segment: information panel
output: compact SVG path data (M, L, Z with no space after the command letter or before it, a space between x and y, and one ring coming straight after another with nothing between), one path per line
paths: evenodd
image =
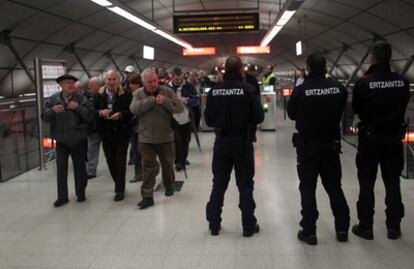
M58 77L66 73L66 61L64 60L47 59L35 58L34 61L36 85L37 111L39 146L40 169L45 169L46 162L54 157L54 151L55 141L52 139L50 129L50 124L43 124L41 117L45 100L55 93L61 91L61 86L55 81Z
M221 32L229 32L252 31L259 31L259 13L242 13L240 14L218 14L196 15L190 15L174 16L173 20L174 24L174 33L198 33Z

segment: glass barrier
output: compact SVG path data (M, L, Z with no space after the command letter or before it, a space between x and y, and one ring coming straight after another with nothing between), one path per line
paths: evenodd
M413 145L414 139L414 125L410 119L410 115L407 118L407 131L405 139L403 141L404 153L405 161L402 176L408 179L414 179L414 143ZM407 114L409 115L411 111L410 110L410 106L407 110Z
M0 182L6 181L22 173L39 166L39 151L36 112L35 101L31 104L25 104L20 106L16 105L5 105L0 104L0 145L1 149L0 156Z

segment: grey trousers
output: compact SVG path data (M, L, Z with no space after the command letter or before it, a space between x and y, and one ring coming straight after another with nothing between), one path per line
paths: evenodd
M87 175L96 176L96 172L99 158L99 153L100 149L101 139L97 133L93 133L87 137L88 141L87 160Z

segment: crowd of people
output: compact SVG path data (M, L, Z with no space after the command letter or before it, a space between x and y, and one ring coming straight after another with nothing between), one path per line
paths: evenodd
M95 177L101 143L114 186L114 201L124 200L126 167L128 163L135 166L135 176L130 182L142 181L139 208L143 209L154 205L153 193L157 176L161 170L166 197L174 195L175 170L180 171L190 164L188 150L192 132L197 132L200 120L200 88L212 87L207 96L207 105L204 114L206 123L215 129L215 138L212 163L213 187L206 208L206 215L211 235L219 235L221 228L221 215L225 194L233 168L240 195L239 207L242 213L243 236L250 237L261 230L254 213L256 205L253 197L254 175L254 148L256 125L264 121L264 112L260 100L260 88L255 77L245 72L240 57L232 56L225 61L225 72L214 81L210 80L205 72L183 72L181 68L174 68L169 75L165 68L145 69L140 75L132 65L125 68L125 80L114 70L108 70L105 74L105 84L101 86L98 78L89 78L87 94L78 94L77 78L67 74L56 79L63 90L50 97L46 102L43 119L50 122L53 136L56 140L58 198L54 204L56 208L68 203L67 174L69 154L73 161L76 193L78 203L86 201L85 190L88 180ZM385 41L378 41L371 48L371 66L365 75L357 81L353 88L352 109L360 118L358 137L359 141L356 160L360 190L357 206L359 224L352 226L352 233L369 241L373 239L374 189L378 167L380 165L386 192L386 223L388 239L398 239L401 235L400 223L405 214L400 189L400 176L403 166L402 138L405 134L404 114L410 97L408 80L390 70L391 46ZM329 197L333 215L337 241L347 243L350 224L350 210L341 185L341 140L340 123L349 92L344 86L326 76L326 59L324 53L316 52L306 57L307 73L301 72L301 80L294 89L287 108L289 118L295 121L296 132L292 139L297 155L297 169L301 199L301 229L298 233L298 239L310 245L317 245L317 224L318 214L315 192L319 175ZM262 81L263 85L274 85L276 80L272 65L267 65ZM129 144L131 149L127 163Z
M103 84L98 77L91 77L87 83L87 89L83 90L81 84L76 77L66 74L56 80L63 90L47 100L43 116L44 120L50 122L53 136L57 142L56 146L58 174L58 198L54 204L56 208L68 203L67 177L68 157L71 156L74 165L77 201L82 202L86 200L85 191L88 179L96 178L100 149L102 145L109 172L114 182L114 201L124 200L127 164L134 166L134 176L129 182L143 182L141 189L142 201L137 205L143 208L153 205L153 194L156 176L161 172L166 196L174 195L175 170L179 172L189 165L188 151L192 133L198 131L201 119L200 102L200 92L203 87L211 87L215 82L210 80L203 70L198 73L194 71L186 72L176 66L169 74L164 67L146 69L141 74L134 66L130 65L124 68L124 79L113 69L105 71Z

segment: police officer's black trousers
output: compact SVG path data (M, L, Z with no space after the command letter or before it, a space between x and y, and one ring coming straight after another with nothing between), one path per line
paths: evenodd
M244 230L253 230L257 222L254 213L256 205L253 196L254 183L253 179L254 175L254 162L253 145L250 141L247 145L244 137L217 137L215 142L212 166L213 172L213 186L209 202L207 203L206 214L211 229L215 229L219 227L221 222L221 216L224 197L230 178L231 172L234 166L235 172L236 182L239 192L239 205L242 215L242 224Z
M56 143L56 154L57 176L57 183L58 199L64 200L68 198L68 188L67 184L68 168L68 161L69 155L71 156L73 165L74 173L75 190L77 196L85 196L85 189L87 185L86 160L87 152L87 140L85 139L73 146L68 146L64 144L60 143Z
M380 167L386 193L385 201L386 207L386 224L387 228L392 228L399 229L401 220L404 216L404 206L402 202L400 187L400 176L404 163L402 143L398 137L392 140L384 138L372 138L367 139L359 138L358 152L356 158L356 163L358 171L358 177L360 188L360 192L357 206L358 216L361 228L366 229L372 229L373 225L373 220L375 201L374 188L377 174L378 164Z
M331 209L335 220L335 231L348 231L350 222L349 209L347 202L341 187L341 166L339 153L329 152L310 153L302 148L297 148L297 170L300 182L299 188L301 196L301 201L302 211L301 209L302 219L300 223L305 235L316 235L316 223L319 214L317 208L316 196L317 180L320 174L322 184L329 196Z
M189 146L191 139L192 126L191 122L181 125L177 124L174 135L175 135L175 148L176 146L175 155L175 162L176 166L178 164L182 165L187 159L189 150Z

